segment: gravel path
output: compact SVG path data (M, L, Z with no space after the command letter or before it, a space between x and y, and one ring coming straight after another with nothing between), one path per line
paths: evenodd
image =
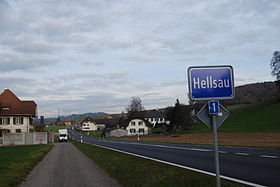
M78 150L75 146L70 143L57 143L44 159L36 166L28 177L27 180L20 185L22 187L85 187L89 186L92 187L96 186L103 187L116 187L120 185L105 172L100 168L94 164L95 163Z

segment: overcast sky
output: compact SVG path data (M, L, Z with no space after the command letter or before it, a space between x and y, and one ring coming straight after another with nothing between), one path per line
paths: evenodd
M211 0L207 1L187 0L158 0L154 1L142 0L35 0L0 0L0 81L1 89L8 88L16 94L22 100L34 100L38 105L39 114L48 117L57 116L58 106L62 115L75 113L96 112L119 113L124 111L132 96L140 97L146 109L160 108L174 105L176 98L182 103L187 104L187 86L186 69L190 66L219 65L232 65L234 69L235 83L237 85L275 80L270 74L271 70L269 65L273 52L280 49L280 0L274 0Z

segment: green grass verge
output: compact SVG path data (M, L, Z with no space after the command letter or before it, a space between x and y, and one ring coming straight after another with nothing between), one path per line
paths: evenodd
M193 186L201 187L210 186L215 186L215 177L210 176L194 172L173 166L129 155L86 144L82 144L75 141L72 141L75 146L83 152L110 175L117 180L121 184L126 187L151 187L158 186L162 187ZM222 186L241 186L241 185L222 180Z
M237 105L229 107L230 117L219 127L218 131L223 132L280 132L280 127L279 123L280 119L280 102L276 103L277 99L272 99L252 104L241 105ZM210 132L210 129L206 125L202 124L197 124L192 126L190 131L186 131L185 133L195 133Z
M0 186L3 187L10 187L19 185L23 180L25 180L30 171L40 162L52 147L52 145L32 145L28 146L22 146L4 147L0 147Z
M46 131L51 132L58 132L59 129L65 129L70 127L67 126L54 126L52 127L48 127L44 128Z

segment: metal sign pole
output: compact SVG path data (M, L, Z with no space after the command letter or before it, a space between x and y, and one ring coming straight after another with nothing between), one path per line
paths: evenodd
M216 121L217 115L213 114L212 117L212 124L214 139L214 151L215 163L216 179L216 187L220 187L220 173L219 162L218 145L217 127Z

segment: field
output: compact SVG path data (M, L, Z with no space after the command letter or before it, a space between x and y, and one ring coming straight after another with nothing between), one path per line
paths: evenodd
M202 186L200 187L209 186L215 186L215 177L210 176L194 172L173 166L168 165L157 162L152 161L129 155L109 150L86 144L82 144L77 142L72 142L76 146L90 158L98 165L124 186L130 187L143 186L149 187L158 186L164 187L173 186ZM222 180L221 182L222 186L241 186L238 184L236 184Z
M280 148L280 132L257 133L244 133L224 132L218 132L219 145L245 146L254 147ZM162 142L177 143L198 144L213 145L213 138L212 133L190 133L188 134L177 134L165 136L152 136L140 137L140 141ZM127 137L125 138L121 138L121 140L137 141L137 137Z
M52 147L51 145L34 145L30 146L24 146L4 147L0 147L0 186L3 187L7 187L16 186L20 184L25 179L29 173L44 157Z
M86 135L90 137L97 138L101 138L102 134L102 132L100 131L93 131L89 132L80 132L81 134Z

